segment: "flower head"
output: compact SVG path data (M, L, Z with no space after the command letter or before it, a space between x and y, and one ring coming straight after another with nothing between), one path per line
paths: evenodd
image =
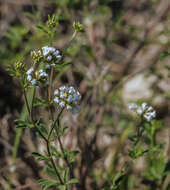
M38 88L38 85L36 84L40 83L46 85L48 84L48 74L44 71L41 69L37 71L36 72L32 66L31 68L27 70L26 75L27 75L26 78L29 84L30 83L32 85L36 85Z
M49 69L52 65L52 67L55 66L59 59L60 61L61 57L59 50L55 49L54 47L45 46L41 48L41 52L43 59L43 60L46 64L46 68Z
M54 102L58 104L59 106L63 108L66 107L67 110L72 110L73 115L74 114L76 113L80 110L80 106L77 105L77 100L78 102L81 98L81 96L79 92L74 89L75 88L71 86L69 87L65 86L61 86L60 88L55 90L54 93L55 99L54 97Z
M145 102L140 105L142 106L138 106L135 104L131 104L129 105L129 109L136 112L137 114L141 116L149 122L154 118L156 117L156 112L153 108L152 106L148 106L147 103L146 104Z

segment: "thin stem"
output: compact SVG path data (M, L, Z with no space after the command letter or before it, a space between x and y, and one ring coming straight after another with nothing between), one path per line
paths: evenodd
M70 177L73 178L74 178L74 176L72 166L69 162L67 158L67 156L65 156L64 148L61 140L60 136L57 134L57 137L59 142L60 148L63 154L65 162L66 162L67 166L70 170ZM58 132L56 128L54 129L56 129L56 133Z
M48 110L50 114L51 120L54 120L52 109L51 105L50 104L51 100L52 96L51 98L52 90L52 84L54 69L53 68L51 69L50 78L49 87L47 92L48 106Z
M36 91L34 86L33 92L32 103L31 102L30 114L32 119L30 120L33 120L33 106L35 95L35 93Z
M60 116L62 113L64 109L62 109L54 123L54 124L51 131L52 131L55 126L55 132L56 130L57 137L60 147L61 150L64 157L65 163L66 161L67 166L70 170L70 177L73 178L74 178L73 170L72 167L67 158L67 156L65 156L64 146L63 145L61 139L59 135L58 128L59 126L56 127L56 124L58 120L60 117Z
M46 142L46 143L48 155L50 159L52 165L59 180L62 185L64 185L64 184L59 173L60 172L58 172L53 159L50 151L49 141Z
M58 176L58 178L61 184L64 185L64 183L61 178L59 173L58 172L53 159L50 151L50 138L53 131L56 125L56 124L58 121L64 109L62 109L58 115L51 128L51 129L47 138L46 144L47 146L47 150L51 163L52 164L57 176Z
M29 114L30 117L31 115L31 113L30 108L28 102L28 100L26 94L25 88L23 88L23 92L26 104L27 109Z
M49 102L51 101L51 97L52 87L52 83L54 70L55 69L51 68L50 78L49 87L49 94L48 98Z
M64 55L67 49L75 38L77 34L77 32L75 30L71 38L64 48L63 51L63 53Z
M48 136L48 138L45 137L39 129L35 122L34 123L32 112L30 110L26 94L25 89L24 90L24 95L27 109L31 118L32 123L40 135L44 140L46 142L48 155L50 159L52 165L61 184L63 185L64 184L60 176L60 175L57 170L53 159L50 151L50 147L49 145L50 141L49 140L52 133L52 131L54 128L53 126ZM58 119L61 114L59 114L56 121L56 123ZM34 96L33 98L32 102L33 104Z

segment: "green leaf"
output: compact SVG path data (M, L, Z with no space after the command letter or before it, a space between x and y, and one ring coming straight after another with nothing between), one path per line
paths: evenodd
M72 62L65 62L61 64L56 64L55 67L56 70L59 71L72 64Z
M31 124L23 120L16 120L14 121L17 126L15 127L18 128L31 128L35 127Z
M42 134L47 137L48 133L46 128L45 128L44 124L40 123L41 124L37 124L39 125L37 126ZM40 137L42 138L41 135Z
M44 26L40 24L36 25L36 27L45 33L49 33L48 32Z
M125 174L121 171L115 175L113 179L112 186L111 184L111 189L115 190L119 187L125 176Z
M40 98L37 98L36 96L35 101L36 103L33 105L34 107L43 106L47 107L48 105L48 101L44 99Z
M170 99L170 93L166 93L164 96L169 99Z
M69 185L73 184L78 183L78 180L75 178L72 179L67 182L67 185Z
M58 182L53 180L45 179L40 179L39 181L38 179L38 184L42 185L42 190L46 190L47 188L55 185L58 185Z
M62 155L57 149L57 148L51 145L50 148L52 155L56 157L57 158L61 158L62 156Z
M69 175L69 168L65 168L64 175L63 180L64 178L64 182L66 182Z
M59 135L58 133L59 136L63 136L65 132L68 128L68 126L63 127L65 128L59 130Z
M75 160L75 158L79 152L78 150L72 150L74 151L66 152L66 153L70 163L74 162Z
M32 152L32 155L38 159L40 161L45 161L43 160L49 161L50 160L49 157L39 154L41 153L36 152Z
M51 177L55 179L59 178L58 177L57 178L56 173L54 169L55 168L53 168L48 165L45 167L45 172Z
M66 185L60 185L59 184L58 189L62 190L66 190Z
M170 53L166 52L168 51L164 51L161 56L160 61L162 61L168 57L169 55L170 57Z

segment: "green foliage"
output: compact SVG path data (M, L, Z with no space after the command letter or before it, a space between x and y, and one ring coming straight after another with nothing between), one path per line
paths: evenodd
M55 181L47 179L41 179L39 180L38 181L38 185L39 183L42 187L42 190L45 190L50 187L53 186L59 185L57 181Z
M160 60L162 61L165 60L169 55L170 57L170 53L166 52L168 51L164 51L161 56Z
M44 160L49 161L50 160L49 157L41 155L40 153L36 152L32 152L32 155L38 159L36 160L42 161L46 161Z
M114 2L110 0L104 1L100 0L95 2L88 0L64 0L60 1L56 0L49 1L57 6L56 14L49 16L46 22L41 21L39 10L36 12L35 16L29 13L24 14L37 23L31 34L28 28L22 25L10 27L5 36L9 43L7 47L2 47L3 54L0 58L11 65L8 70L12 77L18 78L21 86L25 92L24 96L27 108L28 114L27 118L15 121L16 128L25 129L31 129L36 132L39 138L44 141L46 150L41 154L33 151L32 155L39 161L43 162L45 166L43 172L49 176L49 179L40 179L38 182L44 190L52 187L63 190L70 189L79 182L74 175L74 163L76 163L76 174L80 179L84 177L78 175L86 175L87 170L95 169L90 165L92 161L98 164L95 159L96 155L102 156L98 152L98 147L90 142L91 147L88 147L89 155L85 155L76 150L69 150L62 145L69 130L69 126L62 126L61 119L63 112L56 106L51 94L51 90L62 81L57 80L71 67L71 72L77 72L77 65L74 65L74 61L77 57L82 58L87 57L87 62L92 62L97 71L101 66L103 56L97 62L98 56L96 56L95 44L91 44L85 39L82 44L80 40L76 40L76 36L78 32L84 32L93 30L95 34L95 27L99 25L104 26L106 30L115 30L110 35L102 37L103 49L119 39L119 31L123 28L125 23L124 19L125 11L120 11L117 17L113 19L112 10L107 4ZM123 113L120 100L120 90L114 89L113 94L108 91L108 96L103 93L99 86L100 93L96 92L96 105L100 104L104 107L110 104L119 107L119 116L114 116L118 121L118 125L114 120L109 108L105 110L101 121L98 125L107 129L114 128L114 131L108 132L111 137L116 135L120 138L119 145L113 147L114 151L113 160L108 168L100 168L100 173L98 178L103 182L99 186L104 190L110 190L139 189L138 185L136 185L139 181L146 180L156 183L157 189L159 189L159 184L162 184L169 173L168 164L165 158L163 148L164 143L157 142L156 134L164 127L163 121L153 120L149 122L139 119L131 121L128 113ZM27 62L22 60L27 60L28 52L33 49L35 49L41 45L49 45L62 46L56 43L58 38L60 41L60 31L64 27L68 27L69 31L73 31L73 34L65 44L62 51L62 57L48 74L50 82L48 86L44 86L38 91L35 86L28 84L26 77L27 66ZM133 173L133 166L140 157L146 157L146 166L145 171L140 174ZM34 69L44 69L46 65L42 60L42 58L36 51L31 53ZM119 161L120 148L124 151L123 147L127 140L129 147L125 150L126 160L130 166L126 168L126 163L122 166L123 170L118 167ZM125 30L127 36L138 42L140 41L136 36L137 32L142 29L135 26L128 26ZM103 81L109 83L109 85L116 84L116 77L111 71L109 74L102 76ZM98 72L87 81L87 89L99 88L95 83L98 76ZM77 21L75 12L79 13L80 9L83 18L80 17L80 22L72 22L73 17ZM78 73L82 78L86 78L86 74L83 65ZM32 99L28 100L29 94L29 87L36 90ZM162 61L166 60L170 55L166 50L162 55L160 59ZM44 113L48 112L46 117L40 115L40 110L44 110ZM88 38L90 39L94 36L94 41L99 39L94 34ZM83 166L84 162L89 164L90 169ZM82 122L82 132L87 127ZM82 160L76 161L78 154ZM107 24L112 22L111 27L107 28ZM170 96L168 92L165 96L169 99ZM94 126L96 131L96 126L93 122L90 126ZM104 56L109 57L106 52L104 52ZM24 48L18 53L17 49ZM97 179L93 184L97 186ZM165 65L166 69L169 70L169 66ZM93 3L97 6L93 9ZM27 42L22 44L25 38ZM117 125L121 128L117 131ZM81 158L81 156L87 156L87 158ZM83 114L86 116L86 109ZM93 117L96 119L93 114L89 120ZM61 27L60 23L65 26ZM105 150L101 153L105 154ZM29 59L29 64L32 63ZM15 64L10 63L15 62Z
M32 128L35 126L31 123L26 122L28 121L19 120L15 120L16 128Z

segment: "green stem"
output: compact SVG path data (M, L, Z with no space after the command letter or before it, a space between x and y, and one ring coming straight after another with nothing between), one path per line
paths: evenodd
M30 115L33 121L33 107L35 95L36 91L35 87L34 86L32 99L30 111Z
M77 34L77 32L75 30L71 38L64 48L63 51L63 55L64 55L67 49L75 38Z
M52 126L46 141L46 143L48 155L50 159L52 165L61 184L64 185L64 181L63 183L62 179L60 175L59 172L58 172L56 167L52 156L50 150L50 138L55 127L57 122L58 122L62 113L64 109L62 109L58 115Z
M24 96L27 109L27 110L29 114L30 117L31 115L31 113L28 101L26 93L25 88L23 88L23 92Z
M55 128L56 132L58 141L60 146L60 148L64 157L65 163L66 161L67 166L70 170L70 177L73 178L74 178L74 176L72 166L69 162L67 156L65 154L64 147L62 143L61 139L58 132L58 128L60 126L58 126L56 127Z

